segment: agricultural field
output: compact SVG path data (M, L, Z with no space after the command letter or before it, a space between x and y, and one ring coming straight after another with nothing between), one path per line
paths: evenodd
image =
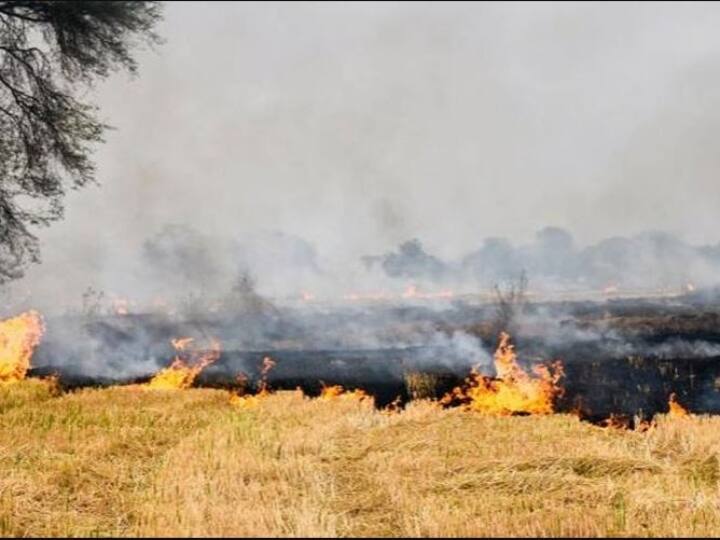
M688 536L717 536L720 532L719 464L720 418L705 416L659 416L646 431L597 427L569 414L495 416L461 408L444 409L430 401L413 401L403 410L379 410L364 396L340 394L311 399L298 392L266 393L248 403L230 399L228 391L212 389L159 389L131 386L61 392L52 381L29 379L0 385L0 533L4 536L479 536Z

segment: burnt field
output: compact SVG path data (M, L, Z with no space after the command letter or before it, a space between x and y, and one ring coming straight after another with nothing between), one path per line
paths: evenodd
M375 397L376 406L383 407L393 402L407 403L412 397L406 381L409 373L433 374L433 397L439 398L461 383L474 365L487 376L495 376L491 360L499 331L496 306L455 301L442 304L335 306L305 306L243 314L211 313L186 317L157 314L135 314L91 317L69 316L47 319L45 336L35 352L30 375L57 374L65 388L109 385L147 381L174 356L170 339L190 335L199 340L215 338L223 345L219 358L198 375L194 386L234 388L239 374L247 379L249 391L258 390L262 378L273 390L302 388L308 396L318 395L324 386L340 384L347 389L361 388ZM720 311L712 298L687 296L667 299L621 299L598 302L566 302L529 304L507 324L522 366L560 360L565 367L554 409L559 412L574 411L591 421L600 421L611 415L646 418L668 410L668 396L673 392L684 406L696 413L720 413ZM274 368L262 375L263 358L273 358Z

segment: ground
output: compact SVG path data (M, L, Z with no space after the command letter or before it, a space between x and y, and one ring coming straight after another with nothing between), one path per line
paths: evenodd
M232 407L226 391L206 389L151 391L138 387L87 389L61 395L45 382L29 380L0 387L0 536L156 535L161 536L516 536L678 535L715 536L720 535L720 464L720 417L662 418L647 433L596 427L569 415L487 417L458 409L444 410L429 402L416 402L400 413L384 413L354 399L311 400L291 391L263 398L255 409Z

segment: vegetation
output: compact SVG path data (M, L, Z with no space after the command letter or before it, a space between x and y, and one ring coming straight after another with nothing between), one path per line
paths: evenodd
M493 417L469 413L458 409L443 410L429 402L414 402L404 412L390 414L375 410L362 400L310 400L292 391L270 395L250 410L230 406L227 393L219 390L150 391L136 387L93 389L58 395L52 384L29 380L0 387L0 536L158 535L199 536L436 536L576 536L620 535L663 536L717 536L720 532L720 465L720 419L707 417L660 418L656 427L644 433L595 427L568 415Z
M132 53L139 41L156 43L159 37L152 31L160 16L160 3L141 1L0 1L0 283L20 276L26 264L38 260L38 243L30 228L39 225L46 225L62 217L64 195L68 187L80 187L94 180L94 166L90 158L92 146L100 141L107 126L98 119L93 105L79 98L82 89L120 69L136 72L137 66Z
M428 399L436 398L437 393L438 379L437 374L415 371L405 373L404 378L405 385L409 395L415 400Z
M526 272L524 270L519 274L518 279L505 284L504 288L497 284L494 285L495 299L495 310L492 328L492 333L498 336L500 332L515 331L513 326L517 317L523 313L527 308L528 300L528 280Z

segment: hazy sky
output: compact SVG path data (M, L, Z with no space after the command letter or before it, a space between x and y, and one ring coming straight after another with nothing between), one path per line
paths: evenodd
M97 152L99 185L69 196L65 221L43 231L45 271L55 271L78 256L102 272L136 249L141 240L168 222L188 223L204 231L241 236L256 229L281 229L313 242L322 258L378 253L406 238L419 237L431 252L450 257L476 248L485 236L499 235L523 242L545 225L565 226L582 244L615 234L629 235L648 229L665 229L699 244L720 241L720 151L720 6L707 4L339 4L292 4L170 3L159 31L167 41L155 51L141 52L139 78L117 75L93 92L103 117L116 128Z

